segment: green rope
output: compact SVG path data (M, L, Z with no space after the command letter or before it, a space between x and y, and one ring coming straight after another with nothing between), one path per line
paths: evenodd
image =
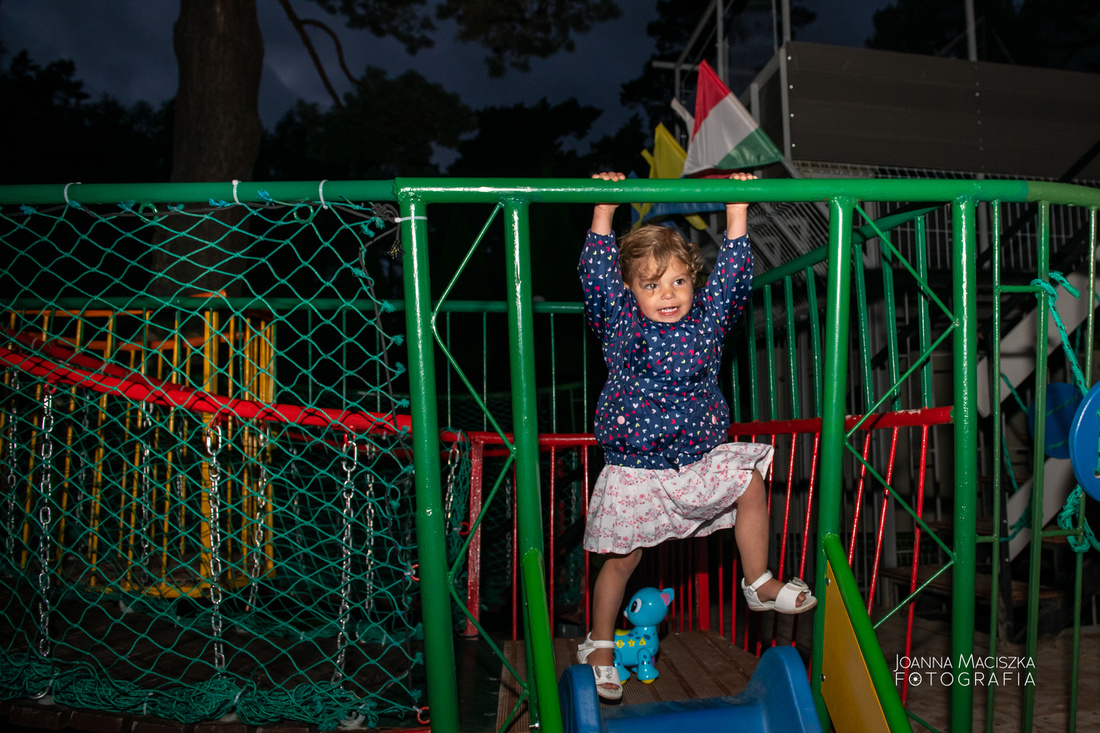
M1031 284L1047 293L1049 297L1048 307L1059 333L1064 350L1075 379L1075 384L1083 397L1088 391L1087 382L1079 365L1076 355L1070 345L1070 340L1065 326L1055 306L1057 291L1051 284L1040 279L1034 279ZM1077 528L1078 518L1083 490L1078 483L1070 493L1057 516L1057 522L1060 528L1070 530ZM1080 553L1086 552L1091 548L1100 550L1100 546L1086 518L1081 518L1082 528L1078 534L1067 535L1067 542L1074 551ZM1059 284L1076 299L1080 292L1070 284L1060 272L1050 272L1050 279Z

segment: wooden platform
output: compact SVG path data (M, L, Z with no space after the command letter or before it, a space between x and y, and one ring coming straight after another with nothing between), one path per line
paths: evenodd
M736 695L745 689L758 661L754 655L732 645L729 640L712 631L695 631L668 635L661 638L658 657L659 678L648 684L632 680L624 685L623 704L630 704L683 699ZM504 665L501 677L501 690L498 706L497 729L501 731L516 706L520 687ZM576 664L576 649L582 638L554 639L555 666L559 676L569 664ZM503 650L507 659L521 675L526 675L523 641L506 643ZM505 733L520 733L529 729L528 709L524 702Z

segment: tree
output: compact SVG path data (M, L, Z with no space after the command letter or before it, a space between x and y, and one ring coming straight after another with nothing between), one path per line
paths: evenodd
M128 107L108 95L93 101L83 89L83 82L75 78L75 68L72 60L53 61L44 67L34 62L25 51L13 57L7 67L0 70L0 129L4 130L0 182L25 184L83 180L88 170L94 170L99 181L162 181L168 176L170 159L169 104L154 108L144 102Z
M261 153L259 178L302 180L322 178L378 179L406 176L438 175L439 169L432 161L438 147L456 148L462 134L473 131L476 125L474 115L456 94L446 92L441 85L431 83L414 70L390 80L384 70L368 67L357 88L343 97L341 105L322 110L318 105L301 102L280 120L273 135L268 136Z
M181 12L174 31L174 42L180 71L173 180L222 180L251 178L261 134L256 102L264 46L258 29L255 0L181 0ZM571 47L573 34L586 31L595 23L617 17L620 11L614 0L559 0L553 3L514 3L507 0L447 0L434 7L437 18L456 20L460 40L478 42L490 50L486 60L490 73L500 75L508 68L526 69L531 57L544 57ZM345 17L349 27L364 29L379 37L390 36L401 42L410 54L432 45L436 27L424 0L314 0L323 10ZM323 27L321 23L298 20L287 2L283 2L293 22ZM364 91L370 92L368 77Z
M257 99L264 47L258 26L255 0L181 0L179 17L173 32L179 71L172 180L221 181L252 178L261 138ZM553 3L514 3L507 0L447 0L434 8L438 17L456 20L462 40L474 40L489 48L489 72L499 74L508 66L522 70L529 58L548 56L560 47L568 48L573 33L585 31L594 23L616 16L619 10L612 0L559 0ZM243 244L243 237L222 238L220 248L206 248L196 257L189 249L189 238L171 237L167 248L159 251L156 265L163 274L154 285L155 291L165 295L187 287L202 291L237 290L237 252ZM435 26L426 8L426 0L315 0L325 11L345 17L349 27L366 29L377 36L393 36L411 53L431 45ZM305 21L297 20L288 2L282 4L301 31ZM236 222L227 219L225 225L236 228Z

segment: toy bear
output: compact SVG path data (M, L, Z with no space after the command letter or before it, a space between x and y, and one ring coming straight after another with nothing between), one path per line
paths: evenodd
M638 591L630 600L623 614L634 627L629 630L616 629L614 641L614 659L620 678L624 682L631 678L628 668L633 668L637 679L650 684L659 675L653 662L658 649L657 625L665 619L675 594L673 589L660 589L647 587Z

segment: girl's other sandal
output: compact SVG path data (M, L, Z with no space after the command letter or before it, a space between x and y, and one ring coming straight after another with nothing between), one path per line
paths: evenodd
M775 576L769 571L765 571L756 581L749 585L743 580L741 585L749 609L753 611L764 611L773 610L781 614L793 615L804 613L817 605L817 599L812 594L808 585L802 580L798 578L793 579L785 584L774 600L761 600L758 595L758 589ZM804 594L806 595L800 605L797 599Z

